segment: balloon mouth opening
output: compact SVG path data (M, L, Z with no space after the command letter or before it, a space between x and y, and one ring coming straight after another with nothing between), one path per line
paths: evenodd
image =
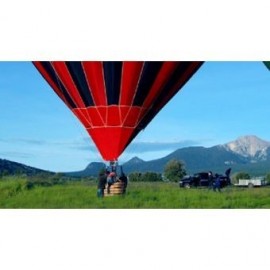
M118 161L116 160L112 161L109 161L109 165L112 166L117 166L118 165Z

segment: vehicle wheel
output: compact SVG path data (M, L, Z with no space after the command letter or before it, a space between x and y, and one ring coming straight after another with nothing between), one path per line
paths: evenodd
M190 189L191 187L189 183L185 183L187 184L184 184L184 186L186 189Z
M253 188L255 186L251 183L249 183L248 186L248 188Z

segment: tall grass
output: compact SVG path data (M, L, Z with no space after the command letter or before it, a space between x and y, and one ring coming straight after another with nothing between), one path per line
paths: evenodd
M0 208L6 208L11 209L15 208L30 209L243 209L270 208L270 188L266 187L253 189L228 187L219 192L215 192L208 189L180 189L176 183L129 183L126 195L101 198L97 198L96 193L96 184L94 181L90 182L70 182L63 185L56 185L47 187L43 186L36 186L29 189L26 180L21 178L8 178L0 180Z

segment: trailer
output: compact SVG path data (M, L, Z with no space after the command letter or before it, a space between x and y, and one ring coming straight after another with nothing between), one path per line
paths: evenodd
M249 187L249 188L265 186L266 185L266 181L265 181L264 177L254 177L256 178L246 179L239 179L239 182L234 186L243 187Z

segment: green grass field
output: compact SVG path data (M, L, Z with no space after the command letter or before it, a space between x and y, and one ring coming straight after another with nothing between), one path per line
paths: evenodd
M246 188L227 187L220 192L221 193L206 189L180 189L177 183L129 183L126 196L118 196L101 198L97 198L96 193L96 184L94 181L84 182L68 182L65 184L49 186L36 186L30 189L27 185L27 180L13 177L0 180L0 208L13 209L243 209L270 208L270 188L268 187L250 189Z

